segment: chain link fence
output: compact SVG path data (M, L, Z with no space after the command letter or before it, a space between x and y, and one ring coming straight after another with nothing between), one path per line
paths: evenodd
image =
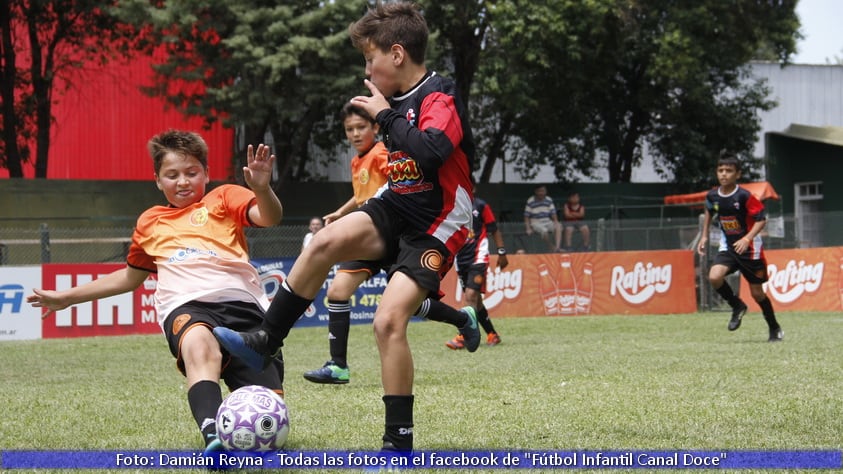
M56 223L35 223L31 226L7 227L0 218L0 266L21 265L37 265L43 263L120 263L125 261L133 229L124 224L107 226L102 225L72 226L60 221ZM702 222L699 216L686 218L602 219L587 222L591 230L591 243L589 251L632 251L696 249ZM843 246L843 212L814 214L808 226L791 216L771 217L764 235L765 248L772 249ZM271 228L246 228L251 257L258 259L294 257L299 254L303 237L308 231L307 224L283 225ZM699 308L710 310L725 310L725 303L713 291L707 281L709 265L717 249L715 245L719 240L719 231L713 227L707 254L695 258ZM523 222L499 222L508 253L548 253L548 244L535 234L526 235ZM582 242L579 232L574 232L574 248L580 248ZM737 291L739 275L730 276L730 282Z

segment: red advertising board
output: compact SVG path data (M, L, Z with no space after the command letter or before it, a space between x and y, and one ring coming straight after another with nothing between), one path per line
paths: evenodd
M766 250L766 254L769 281L762 286L777 312L786 311L840 311L843 307L843 247L827 247L825 248ZM753 312L761 310L750 296L749 287L742 277L740 295Z
M107 298L79 304L57 312L42 320L42 338L81 337L112 335L145 334L160 333L152 296L155 288L155 280L151 277L135 291ZM97 279L125 266L125 264L43 264L42 269L42 288L61 290L80 285Z
M695 283L694 254L690 250L627 252L606 252L532 255L510 255L507 269L501 270L491 265L487 275L487 284L484 302L492 317L513 317L629 314L672 314L697 312L697 302ZM458 307L461 291L453 269L443 281L442 290L446 293L445 302Z

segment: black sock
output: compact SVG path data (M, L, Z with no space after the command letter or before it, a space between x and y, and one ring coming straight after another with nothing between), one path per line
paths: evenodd
M273 352L282 346L284 340L293 326L313 301L302 297L295 294L285 280L276 293L262 323L262 329L269 335L270 352Z
M716 292L733 308L739 306L741 302L739 298L735 295L731 287L725 282L721 287L716 289Z
M487 334L496 333L494 326L489 317L487 308L481 303L480 308L477 312L477 316L478 322L483 328Z
M780 328L775 316L775 313L770 300L766 297L761 301L757 301L757 302L762 310L763 316L768 325L771 330L778 329Z
M215 420L218 409L222 402L221 390L218 383L208 380L203 380L196 383L189 388L187 396L191 411L201 432L206 445L216 437L216 427Z
M341 367L347 367L347 350L350 327L350 304L348 300L342 301L328 300L329 322L329 343L331 359L335 364Z
M390 443L389 448L398 451L412 451L413 447L413 409L414 395L384 395L383 399L385 406L385 432L383 439L386 448L386 443Z
M422 317L434 321L442 322L450 324L459 329L463 327L468 321L468 315L463 312L452 307L438 300L427 298L422 304L417 311L416 316Z

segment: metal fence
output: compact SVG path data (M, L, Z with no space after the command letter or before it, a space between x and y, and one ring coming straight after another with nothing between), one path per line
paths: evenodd
M124 224L110 226L92 225L73 228L60 221L52 224L46 222L15 228L5 226L0 218L0 265L37 265L43 263L124 263L133 230ZM683 249L696 249L701 227L701 219L697 217L681 218L617 219L603 219L587 222L591 230L591 251L637 251ZM766 249L843 246L843 212L813 215L811 227L813 233L807 241L798 221L792 216L770 217L764 237ZM255 258L295 257L299 253L303 236L308 232L307 225L283 225L265 229L250 228L246 230L251 256ZM543 253L548 252L548 247L537 235L526 236L523 222L500 222L500 226L508 252ZM712 247L707 255L695 258L695 266L698 279L698 302L701 309L723 309L723 302L712 291L707 281L708 267L716 249ZM582 244L579 232L574 232L575 248ZM713 234L710 239L714 244L719 240L719 235ZM738 288L732 279L733 287Z

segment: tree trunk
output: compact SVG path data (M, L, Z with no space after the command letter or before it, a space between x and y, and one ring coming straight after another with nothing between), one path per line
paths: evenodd
M485 159L483 163L480 177L478 183L489 183L493 169L499 157L505 168L506 164L505 158L506 146L505 148L506 140L511 131L512 123L512 116L506 113L500 120L489 145ZM476 155L475 159L481 158Z
M9 2L3 1L0 7L0 31L2 31L2 50L3 54L1 67L2 71L2 83L0 83L0 101L2 101L2 130L4 158L2 162L9 171L10 178L23 178L22 157L17 140L19 122L15 109L15 84L17 79L16 68L16 56L11 36L11 8Z

